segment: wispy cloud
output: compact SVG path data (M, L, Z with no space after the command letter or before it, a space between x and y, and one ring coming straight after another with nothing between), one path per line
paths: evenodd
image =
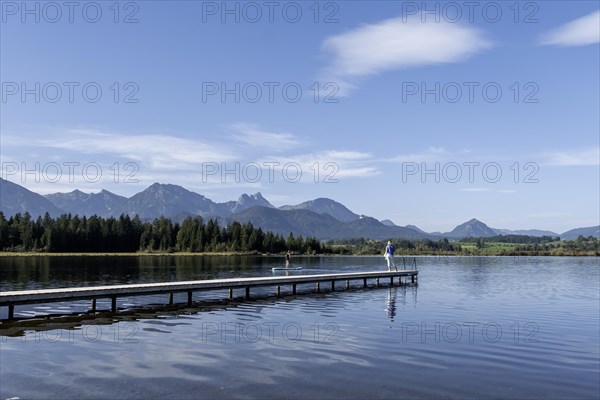
M409 153L399 154L391 158L379 160L383 162L400 163L424 163L428 164L439 163L456 163L461 164L464 168L468 168L466 163L480 163L476 165L482 165L488 163L497 163L509 166L516 162L523 163L540 163L550 158L550 152L543 155L524 152L519 154L511 150L507 150L495 149L490 153L489 150L480 148L476 149L462 148L464 149L448 149L441 147L432 146L422 150ZM580 154L576 152L572 156L577 158ZM589 155L584 158L589 159ZM552 153L553 156L558 153Z
M168 182L183 185L188 188L205 190L210 189L218 190L245 187L259 190L265 182L295 181L295 170L299 169L302 182L335 182L342 178L360 178L378 175L380 171L372 154L360 151L331 149L312 152L298 153L291 151L303 144L291 133L265 131L252 124L239 123L228 126L235 130L234 137L240 145L232 145L232 134L211 141L160 134L125 134L95 129L70 129L52 133L52 139L39 138L22 141L16 136L11 143L17 147L35 147L45 154L45 159L34 159L40 163L58 156L57 161L70 160L75 154L79 163L91 161L101 164L101 168L107 173L102 176L102 183L107 183L113 176L105 171L113 171L115 161L122 165L125 160L136 162L138 169L135 173L136 183L127 186L128 190L154 182ZM78 183L82 189L94 189L99 185ZM244 147L250 145L261 152L246 151ZM55 192L57 185L50 185L45 192ZM254 180L257 168L260 180ZM271 180L274 171L276 179ZM272 154L265 154L270 149Z
M396 156L390 159L384 161L399 162L432 162L447 161L455 157L455 155L442 147L430 147L422 151L414 153L402 154Z
M465 188L459 189L459 191L464 192L484 192L503 193L516 193L516 190L510 189L499 189L485 188L478 187L474 188Z
M543 35L540 41L542 45L571 46L580 46L598 43L600 42L600 10L565 24Z
M550 152L546 154L546 160L545 164L553 166L600 166L600 148L592 148L588 149L567 151L560 151Z
M220 162L235 159L237 155L232 151L227 149L222 144L167 135L123 135L116 133L91 130L70 130L51 139L37 140L34 144L39 146L62 149L84 154L109 154L147 163L152 168L172 170L190 168L205 162Z
M237 123L228 126L236 133L211 141L160 134L141 134L119 133L97 129L68 129L51 134L52 139L40 138L22 140L16 135L11 140L11 145L18 148L26 146L40 149L46 159L34 159L41 162L55 158L59 161L70 160L76 153L78 162L92 161L102 164L102 168L110 169L115 162L132 161L139 165L135 177L142 185L151 182L175 182L193 188L200 184L204 190L208 186L221 189L231 186L245 186L259 188L265 181L256 181L233 176L237 170L237 175L253 174L258 166L264 180L270 180L270 170L275 170L277 177L282 178L285 166L294 163L300 168L303 182L335 181L341 178L357 178L378 175L380 171L372 154L360 151L331 149L302 153L297 153L292 150L305 145L291 133L266 131L253 124ZM246 151L246 145L262 151ZM232 136L241 145L232 145ZM293 165L288 174L293 175Z
M447 22L423 22L417 17L399 17L360 27L348 32L327 38L322 45L323 49L333 57L332 63L322 72L325 79L336 81L341 86L341 95L348 94L348 89L353 88L357 79L386 71L409 67L459 62L471 55L491 47L491 42L485 38L482 32L473 28Z
M291 149L296 147L301 143L293 134L286 132L274 132L265 130L258 127L257 125L245 123L237 123L230 126L235 132L233 138L247 145L275 151L282 151Z
M307 154L295 157L304 165L309 166L317 162L323 170L322 174L333 174L334 166L336 169L335 175L332 175L333 178L353 178L368 177L380 174L379 169L372 164L373 158L371 154L362 152L352 151L346 151L328 150L311 154ZM330 164L332 167L326 167Z
M280 157L271 157L261 161L258 163L278 163L278 165L274 168L280 170L291 163L295 163L299 165L305 182L332 182L341 178L358 178L374 176L380 174L380 170L374 165L374 157L369 153L354 151L324 150L326 151L294 155L291 155L284 158Z
M332 150L329 150L318 153L319 158L340 161L358 162L370 159L372 158L372 155L369 153L354 151L344 151Z

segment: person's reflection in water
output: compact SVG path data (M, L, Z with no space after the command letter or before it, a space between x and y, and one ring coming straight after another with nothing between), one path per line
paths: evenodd
M388 290L386 306L387 317L389 318L391 322L394 322L394 318L396 315L396 304L397 292L398 288L396 287L389 287Z

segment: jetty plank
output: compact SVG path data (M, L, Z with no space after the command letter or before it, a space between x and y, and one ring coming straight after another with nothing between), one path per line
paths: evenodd
M418 275L418 270L401 270L399 271L380 271L287 276L249 277L177 282L148 283L104 286L59 288L48 289L0 292L0 306L9 306L9 320L13 317L14 305L35 304L93 299L92 309L95 309L95 300L99 298L111 298L113 312L116 309L116 297L164 294L169 294L169 304L173 301L172 293L187 292L189 304L191 300L191 292L197 291L229 289L229 297L231 300L233 289L244 288L248 299L250 295L250 288L255 287L274 286L278 288L283 285L292 285L294 295L298 284L318 283L331 280L333 290L335 290L335 281L343 280L347 282L346 287L349 287L349 280L362 280L365 286L367 279L375 279L379 287L379 278L390 278L393 285L393 278L410 277L413 283ZM278 296L281 291L277 290Z

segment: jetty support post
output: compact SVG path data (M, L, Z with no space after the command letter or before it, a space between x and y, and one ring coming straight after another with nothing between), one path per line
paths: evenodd
M190 289L187 293L187 305L190 306L192 305L192 293L193 293Z
M91 312L96 312L96 298L93 298L91 302Z
M111 296L111 311L112 313L116 313L117 307L116 296L112 295L114 296Z

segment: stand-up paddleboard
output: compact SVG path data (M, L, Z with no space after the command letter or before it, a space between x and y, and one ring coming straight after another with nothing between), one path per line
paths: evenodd
M272 270L275 271L295 270L300 270L303 268L301 267L273 267Z

